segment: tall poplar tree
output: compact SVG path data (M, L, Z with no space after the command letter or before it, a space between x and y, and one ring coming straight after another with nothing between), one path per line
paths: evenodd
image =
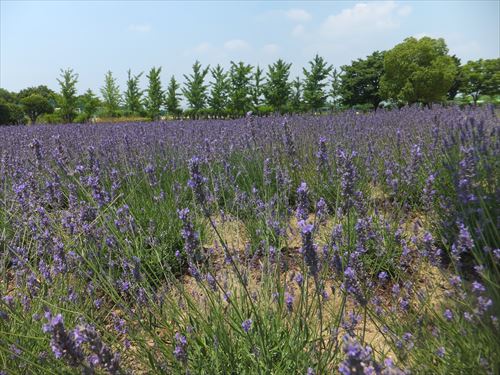
M127 73L128 76L126 86L127 84L127 88L124 94L124 104L126 111L130 114L139 114L143 112L142 97L143 92L139 87L139 82L140 78L143 74L143 71L137 75L132 75L130 68Z
M172 116L177 117L183 112L180 106L180 95L178 92L180 86L173 75L172 75L167 88L166 98L165 103L166 109L168 114Z
M303 95L305 104L307 109L315 111L325 107L328 94L324 91L327 84L326 80L333 67L326 62L322 57L316 55L309 63L310 69L303 68L303 72L305 77L304 84L304 90Z
M145 97L146 111L148 116L151 120L156 121L160 119L162 107L164 102L164 91L162 90L161 83L160 75L161 71L161 67L158 68L152 67L147 76L148 80L148 87L146 91L146 99Z
M189 76L183 75L186 81L185 86L182 90L182 92L187 101L193 117L197 117L200 111L206 106L207 96L207 86L204 81L207 74L209 70L209 66L203 69L200 62L196 61L193 65L193 72Z
M63 120L69 123L73 121L76 116L77 102L78 99L76 93L77 93L76 86L78 79L78 74L74 73L73 69L68 69L65 70L61 69L61 73L60 75L61 79L57 79L61 90L59 106L60 106L60 113Z
M103 97L103 105L106 115L114 117L119 115L120 105L121 101L121 97L120 90L115 78L110 70L105 74L105 81L104 85L100 90Z

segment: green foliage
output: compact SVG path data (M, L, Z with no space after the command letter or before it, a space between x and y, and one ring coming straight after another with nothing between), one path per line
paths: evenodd
M382 99L379 92L379 87L380 79L384 71L384 52L377 51L363 59L359 59L351 63L351 65L345 65L341 67L342 71L341 76L341 83L339 92L342 97L342 103L349 106L364 104L370 104L375 108L377 108Z
M172 76L168 85L167 90L165 104L167 113L177 118L182 112L180 105L180 100L178 90L180 87L179 83L176 80L174 76Z
M76 117L76 122L86 122L92 119L96 114L101 104L101 102L97 96L92 92L89 88L85 93L85 94L80 97L80 103L82 112Z
M60 114L61 118L65 121L69 123L73 121L76 115L77 105L77 94L76 85L78 81L78 74L74 73L73 69L67 68L69 69L63 70L61 69L60 79L57 80L60 86L61 94L59 98Z
M57 94L46 86L44 85L40 85L35 87L30 87L22 90L17 94L17 98L20 100L34 94L39 95L46 99L53 108L54 109L57 104Z
M476 61L470 61L462 67L461 71L463 76L463 80L460 89L461 92L472 97L475 105L481 95L496 95L500 93L500 58L498 59L485 59L487 60L480 59Z
M309 63L310 67L309 71L303 68L303 73L305 77L304 82L304 90L303 94L304 100L307 110L311 110L316 111L325 106L327 98L327 95L324 90L327 83L325 81L333 68L330 64L329 66L324 59L317 54Z
M231 84L229 110L233 116L241 116L243 115L252 109L251 83L253 66L247 65L242 62L236 63L232 61L229 75Z
M211 69L211 73L213 80L211 83L211 88L210 95L208 99L208 104L211 110L213 115L219 117L223 116L226 112L229 101L229 92L230 88L228 76L228 72L224 72L223 68L219 64L215 68Z
M0 88L0 102L9 103L13 103L16 101L16 97L15 93L12 93L7 90Z
M384 58L384 73L381 79L380 90L383 98L396 100L400 102L410 104L418 102L426 104L434 102L442 102L452 85L457 74L456 64L453 58L447 54L448 50L444 40L425 37L418 39L411 37L397 45L391 50L386 52Z
M162 108L164 101L164 91L162 90L161 83L160 75L161 71L161 67L157 68L153 67L147 76L149 82L148 87L146 91L147 95L145 100L146 104L146 110L148 117L155 121L160 119Z
M0 102L0 125L6 125L10 123L11 119L11 115L10 106L8 103L1 101Z
M27 96L20 100L25 112L30 119L32 124L34 124L40 115L46 113L51 113L55 110L46 98L38 94L32 94Z
M197 61L193 64L193 73L188 76L184 75L185 81L185 87L181 90L186 99L188 103L191 110L192 116L196 117L201 109L205 108L207 99L207 86L204 82L206 76L209 70L208 66L202 70L201 62Z
M127 73L128 76L126 84L127 88L124 94L124 106L127 114L131 115L135 115L143 113L142 96L143 92L139 88L139 81L143 73L143 71L137 75L132 75L130 68Z
M0 100L0 125L16 125L25 124L27 120L22 106L14 103L10 103L4 102Z
M450 56L453 60L455 64L457 71L457 73L454 80L452 85L448 91L447 95L447 99L450 100L454 100L454 99L459 91L461 86L463 85L464 80L464 76L463 71L461 67L461 62L459 58L455 55Z
M252 104L254 108L255 109L261 105L262 103L262 97L264 88L263 83L263 71L258 65L253 75L253 79L251 91Z
M287 106L291 92L290 84L288 81L291 65L291 63L287 64L281 58L268 67L267 78L267 82L264 88L264 94L267 104L273 107L276 111L283 112L284 108Z
M303 108L302 93L302 83L299 77L295 77L297 78L291 82L290 108L291 112L301 112Z
M331 73L330 77L331 79L330 86L329 95L331 99L331 105L333 109L337 109L339 107L339 103L341 98L341 91L340 93L341 85L341 79L340 74L335 67Z
M103 107L105 115L113 117L118 117L120 109L121 97L120 90L115 78L113 76L111 71L108 71L105 76L105 84L101 89L101 93L103 97Z

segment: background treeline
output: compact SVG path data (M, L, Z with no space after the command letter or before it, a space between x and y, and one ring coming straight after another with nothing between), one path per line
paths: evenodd
M184 81L182 85L173 75L166 84L160 80L161 67L154 67L144 76L143 72L134 75L129 69L125 89L121 89L111 71L106 73L99 97L90 88L80 96L77 92L78 74L71 69L62 70L58 82L61 89L57 93L45 86L31 87L14 94L0 88L0 124L51 123L89 122L98 120L151 119L190 117L194 118L213 117L218 118L243 116L250 111L258 115L276 113L319 112L349 108L365 110L418 103L425 105L450 102L460 103L496 102L500 93L500 59L470 61L463 65L456 56L449 56L445 40L426 37L418 39L412 37L406 39L389 51L377 51L368 56L336 69L317 54L302 70L303 77L290 78L291 64L280 59L264 69L241 62L232 62L226 71L221 65L204 67L198 60L193 64L191 73L183 76ZM146 90L141 89L141 78L147 81Z

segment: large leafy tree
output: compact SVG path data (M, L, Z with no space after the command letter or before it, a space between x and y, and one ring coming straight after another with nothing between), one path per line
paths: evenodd
M166 97L165 102L166 109L169 114L177 118L182 112L180 105L180 96L178 92L180 85L176 80L174 76L172 76L169 82L167 89Z
M359 59L352 62L351 65L345 65L341 67L342 71L341 75L340 94L343 104L350 106L370 103L376 109L382 100L379 92L380 80L384 72L384 52L376 51L364 59Z
M121 97L120 90L115 78L110 70L105 74L105 81L104 85L101 89L101 94L103 97L103 105L106 115L114 117L119 115L120 105L121 101Z
M40 85L35 87L30 87L23 89L17 94L17 98L20 100L34 94L39 95L45 98L54 109L57 104L57 94L51 89L44 85Z
M303 94L305 105L308 110L318 110L324 107L328 96L325 91L326 81L333 67L326 62L323 58L317 55L309 63L310 69L303 68L303 73L305 77L304 84L304 90Z
M289 101L291 90L289 79L290 70L292 63L287 63L281 58L271 65L269 65L266 77L268 79L264 89L264 95L267 103L277 111L283 112Z
M452 57L448 55L448 49L444 40L425 37L418 39L411 37L385 53L384 60L384 73L381 79L380 86L382 97L404 103L414 103L418 102L426 104L443 101L452 85L457 73L457 67Z
M222 116L225 112L228 105L230 84L229 86L228 72L224 72L223 68L219 64L216 67L210 70L213 80L210 85L211 85L210 95L208 99L208 104L214 115L218 116Z
M39 94L32 94L25 97L20 100L20 102L25 112L30 119L32 124L36 123L37 118L42 114L51 113L54 111L54 107L51 104L48 99L43 96Z
M252 73L253 67L242 62L236 63L232 61L231 62L230 74L229 74L231 86L230 93L230 100L229 107L232 114L238 116L244 115L246 113L251 110L252 105L251 88Z
M76 85L78 81L78 74L74 73L73 69L61 70L60 79L57 79L61 90L59 98L60 114L63 120L69 123L73 121L76 116L77 102L78 99L76 93L77 95Z
M143 92L139 87L139 82L143 72L142 72L137 75L132 75L130 68L127 73L126 91L124 93L124 106L126 111L130 114L139 114L143 112L142 97Z
M196 61L193 65L193 72L188 76L184 75L185 81L186 79L185 86L182 90L182 92L187 101L192 114L195 118L204 107L205 109L207 98L207 86L204 81L210 67L202 68L200 61Z
M460 90L463 94L471 95L475 105L481 95L495 95L500 94L500 58L498 59L482 59L475 61L470 61L462 67L462 74L463 78Z
M154 121L159 120L161 115L162 107L164 100L164 92L162 89L160 75L161 71L161 67L157 68L153 67L147 76L148 80L148 87L146 91L146 96L145 100L146 106L146 111L149 118Z

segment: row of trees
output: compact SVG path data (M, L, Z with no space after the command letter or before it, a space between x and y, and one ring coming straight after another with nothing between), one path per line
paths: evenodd
M341 66L339 71L317 54L303 70L303 78L290 79L291 64L279 59L265 70L240 62L232 62L227 72L221 65L203 67L199 61L195 62L189 75L184 75L183 87L172 75L165 90L160 79L161 67L153 67L146 76L147 90L140 90L140 83L143 73L135 75L129 70L125 90L121 91L111 71L106 73L103 86L100 90L101 98L89 89L82 95L77 95L78 76L72 69L62 70L59 80L60 92L56 93L44 86L32 87L15 94L0 89L0 123L21 123L26 115L33 124L42 115L50 122L83 122L92 119L96 114L107 117L130 116L140 116L156 120L165 115L176 118L182 115L191 117L210 116L216 117L241 116L250 111L260 114L275 112L303 112L350 107L377 108L382 104L399 105L418 103L428 104L454 99L458 94L471 97L475 105L481 95L496 95L500 93L500 59L470 61L463 66L457 56L450 56L444 40L426 37L419 39L409 38L388 51L377 51L363 59L354 60L350 65ZM182 97L188 109L181 108Z

